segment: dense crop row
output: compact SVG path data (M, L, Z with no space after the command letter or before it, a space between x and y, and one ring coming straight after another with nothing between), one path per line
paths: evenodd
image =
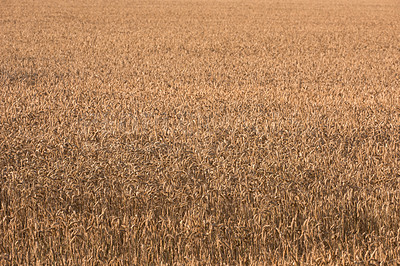
M333 3L308 1L99 1L5 1L0 3L0 264L150 264L337 264L400 263L400 5L395 1L344 1Z

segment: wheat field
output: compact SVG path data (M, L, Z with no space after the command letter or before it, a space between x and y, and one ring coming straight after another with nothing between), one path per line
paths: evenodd
M172 0L158 1L114 0L52 1L0 0L0 265L400 265L400 3L396 0L309 1L305 0Z

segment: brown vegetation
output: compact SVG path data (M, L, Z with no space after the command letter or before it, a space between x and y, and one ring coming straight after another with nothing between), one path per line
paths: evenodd
M75 1L16 1L2 0L0 6L0 264L180 264L380 264L400 264L400 7L398 1L270 1L191 1L103 1L97 0Z

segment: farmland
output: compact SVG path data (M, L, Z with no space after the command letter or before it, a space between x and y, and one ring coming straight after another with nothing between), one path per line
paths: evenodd
M50 1L0 0L0 265L24 265L173 264L201 265L220 264L274 265L400 264L400 3L395 0L306 1L237 0L116 1L84 0Z

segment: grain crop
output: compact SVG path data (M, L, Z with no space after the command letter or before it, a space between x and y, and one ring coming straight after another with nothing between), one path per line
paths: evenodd
M64 0L0 0L0 265L358 265L400 265L400 2L396 0L309 1L305 0L154 0Z

